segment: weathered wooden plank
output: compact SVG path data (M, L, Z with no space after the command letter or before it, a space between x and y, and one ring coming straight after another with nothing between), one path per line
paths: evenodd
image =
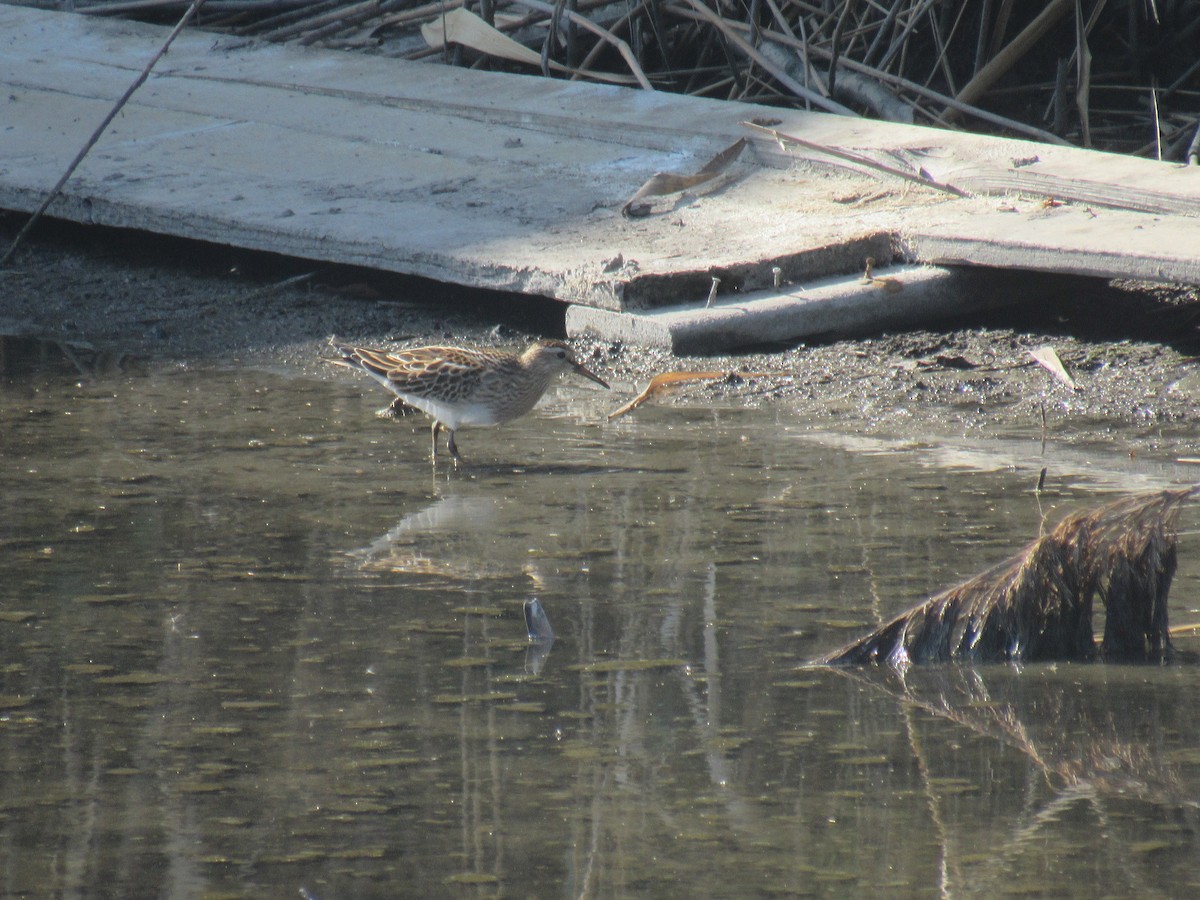
M928 181L944 183L972 194L1004 197L1018 195L1172 216L1200 217L1200 168L1064 146L988 137L962 132L935 131L915 126L873 122L864 130L860 119L847 126L843 118L822 116L819 125L802 131L800 141L866 151L864 155L915 175L922 172ZM777 164L798 157L821 160L821 154L789 142L794 132L783 119L771 129L753 128L752 135L764 160Z
M670 277L706 272L783 261L800 273L861 266L860 236L886 229L863 216L848 217L828 194L780 207L765 229L759 197L766 186L744 176L756 169L752 159L740 164L741 180L672 214L627 221L618 208L653 171L697 166L736 133L747 108L603 86L468 71L278 45L246 45L187 32L78 171L51 212L64 218L157 231L331 261L384 268L466 284L542 294L602 306L648 305L679 295ZM0 6L0 79L14 95L0 139L0 204L31 210L162 37L161 28ZM841 191L868 190L871 179L840 178Z
M707 296L711 274L720 274L723 297L770 288L777 267L788 282L859 270L867 254L886 262L895 249L926 259L1200 283L1196 217L1040 208L1039 193L1091 192L1100 201L1187 213L1200 211L1200 171L1060 147L584 83L480 72L284 45L256 44L187 31L89 156L50 213L69 219L143 229L323 260L428 276L455 283L539 294L612 310L637 310ZM0 5L0 207L31 210L160 43L164 28ZM1033 191L1034 197L954 199L816 163L759 138L725 178L694 196L661 201L649 218L622 219L620 205L655 171L692 171L746 131L740 122L774 116L779 130L822 143L866 151L976 189Z
M712 354L736 348L786 343L817 337L824 339L908 327L950 318L958 318L1021 302L1052 301L1065 290L1079 290L1084 280L1060 277L1038 278L1018 270L902 265L876 271L873 278L837 276L750 293L706 306L705 302L667 306L634 313L573 306L567 312L566 325L569 336L591 335L632 344L661 347L679 354Z
M636 345L663 347L679 354L707 354L738 347L788 342L814 336L844 335L904 326L993 308L1013 302L1013 295L994 282L1012 283L1006 272L990 279L977 272L925 266L897 266L879 273L881 279L869 282L858 276L837 276L799 285L753 292L706 307L705 302L669 306L633 313L572 306L567 312L566 327L570 336L592 335Z
M918 258L941 265L995 266L1036 271L1169 283L1200 284L1200 218L1149 215L1094 207L1053 206L1025 213L994 211L974 216L966 229L958 222L925 221L903 237L909 252Z

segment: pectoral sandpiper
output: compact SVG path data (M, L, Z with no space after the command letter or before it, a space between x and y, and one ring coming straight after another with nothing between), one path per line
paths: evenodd
M454 433L463 425L493 425L508 422L529 412L559 374L573 371L605 387L610 385L577 361L571 348L560 341L536 341L522 353L443 346L418 347L392 353L357 347L331 339L331 346L342 355L334 363L361 370L395 393L403 401L432 417L432 456L437 459L439 431L448 432L448 449L456 462L461 461Z

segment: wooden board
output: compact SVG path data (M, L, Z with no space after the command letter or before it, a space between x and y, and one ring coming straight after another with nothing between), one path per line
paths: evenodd
M945 265L992 266L1110 278L1124 278L1171 283L1200 284L1200 218L1142 214L1105 208L1067 205L1018 212L992 211L973 217L966 228L956 222L924 222L910 234L902 235L912 255L928 262Z
M1043 221L1042 191L1091 191L1100 203L1139 198L1168 213L1200 212L1200 171L1044 145L594 84L483 72L285 45L269 45L186 31L72 178L50 214L77 221L142 229L332 262L369 266L462 284L538 294L611 310L634 310L705 298L717 273L722 297L770 288L777 266L789 282L860 271L865 255L886 259L906 247L918 259L947 258L969 263L1053 269L1056 255L1070 255L1069 270L1114 277L1200 282L1200 217L1072 210L1072 231ZM32 210L165 37L164 28L0 5L0 207ZM762 137L713 185L660 201L649 218L623 218L619 208L654 171L692 172L747 131L740 122L763 116L779 118L778 130L925 168L936 177L1006 191L1023 185L1033 196L958 199L872 174L831 166L816 153L786 151Z
M616 309L678 298L673 276L698 276L706 294L710 271L811 255L813 262L794 262L797 272L849 271L861 266L864 236L889 230L873 216L846 216L825 189L807 192L836 215L821 214L804 195L805 179L791 178L794 198L770 211L759 202L771 192L749 152L716 193L647 219L623 219L619 208L654 171L695 168L733 140L746 107L591 84L471 71L289 46L252 44L186 32L78 170L52 214L73 220L136 228L318 259L394 270L470 285L541 294ZM31 210L161 42L165 29L0 5L0 80L11 95L0 137L0 206ZM873 178L836 178L840 191L871 190Z
M759 347L817 336L829 337L913 326L928 321L960 316L1009 304L1018 293L1027 300L1035 288L1026 275L1018 279L1013 273L927 266L894 266L868 282L861 276L838 276L748 293L714 303L668 306L637 312L619 312L574 305L567 311L566 326L569 336L593 335L634 345L662 347L678 354L711 354L738 347Z

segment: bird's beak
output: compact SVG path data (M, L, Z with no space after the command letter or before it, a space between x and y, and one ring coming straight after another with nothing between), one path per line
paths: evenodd
M581 363L575 362L573 366L575 372L591 380L609 390L611 386L601 378L589 370Z

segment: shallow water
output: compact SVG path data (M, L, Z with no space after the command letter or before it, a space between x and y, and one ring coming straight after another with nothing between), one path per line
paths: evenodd
M365 379L182 369L78 381L68 372L42 371L0 387L0 475L6 506L0 533L0 894L38 896L802 896L1191 895L1199 889L1200 673L1196 666L996 666L913 670L905 681L802 667L806 660L1022 547L1048 518L1122 491L1182 482L1190 474L1171 465L1040 446L1033 434L974 444L818 434L784 410L644 408L611 424L603 416L623 399L568 382L521 424L460 433L466 469L430 468L425 424L374 418L387 398ZM1172 603L1173 622L1200 620L1195 539L1185 535ZM527 646L521 604L538 598L558 633L549 651ZM1050 488L1038 499L1030 490L1046 464Z

